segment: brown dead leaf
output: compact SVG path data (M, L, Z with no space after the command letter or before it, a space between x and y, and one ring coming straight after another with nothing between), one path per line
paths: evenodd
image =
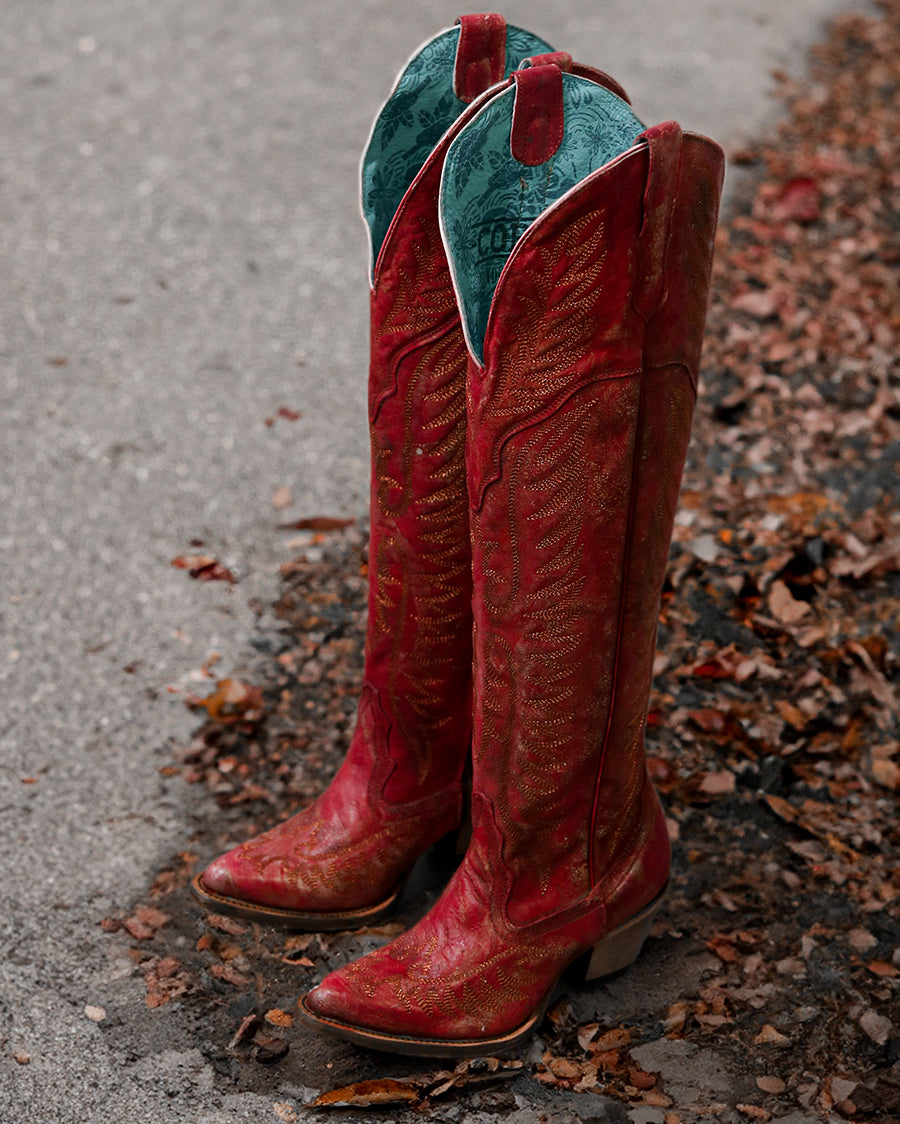
M293 1025L293 1016L281 1009L277 1008L273 1008L266 1012L265 1019L274 1025L282 1027L289 1027Z
M273 1064L283 1059L289 1051L289 1043L283 1039L257 1031L253 1041L252 1056L257 1063L266 1065Z
M894 979L900 976L900 969L886 961L882 960L877 960L870 962L867 966L868 970L874 974L881 977Z
M736 783L736 777L731 771L723 771L706 773L700 782L699 790L706 795L715 796L730 794L735 791Z
M216 682L216 690L210 695L202 699L192 695L184 701L191 709L205 709L211 719L223 725L236 722L258 720L264 713L265 706L262 691L237 679L227 678Z
M626 1047L632 1040L632 1029L625 1027L617 1027L605 1032L590 1044L590 1049L594 1052L599 1052Z
M137 940L144 940L152 938L158 930L168 922L169 916L160 910L150 906L140 906L135 911L134 915L126 919L122 924L128 933Z
M231 984L237 987L241 987L246 986L252 982L250 977L242 974L229 964L223 963L216 963L208 966L207 970L210 974Z
M558 1078L568 1079L572 1078L577 1079L583 1076L584 1069L583 1065L570 1059L563 1057L555 1057L551 1056L544 1059L545 1064L550 1071Z
M234 1034L227 1047L232 1050L242 1043L252 1039L255 1034L260 1027L261 1023L259 1017L254 1012L244 1017Z
M872 775L877 784L885 788L895 790L900 789L900 766L894 761L877 759L872 762Z
M821 216L820 193L817 185L810 177L795 177L782 185L776 196L771 200L770 207L772 217L777 221L793 221L801 223L810 223L816 221Z
M799 814L790 802L781 797L770 794L765 794L764 799L772 811L782 819L789 823L795 823L799 818Z
M237 579L233 573L220 563L215 556L192 554L178 555L171 563L174 567L187 570L190 577L202 581L224 581L231 584L236 584Z
M785 624L797 624L810 610L810 605L806 602L796 600L784 582L776 580L772 585L769 595L769 610L775 618Z
M753 1039L754 1045L768 1045L778 1047L785 1047L790 1045L790 1039L770 1024L766 1024Z
M207 925L230 935L237 937L244 936L247 932L247 926L236 919L222 915L211 913L205 915L204 920Z
M161 958L152 958L140 965L147 989L145 1000L148 1007L155 1009L184 994L190 985L189 980L180 963L171 957Z
M315 516L297 520L286 524L280 524L280 528L286 530L307 530L324 532L342 529L351 525L356 521L350 518Z
M310 1103L308 1107L367 1107L393 1105L414 1104L418 1103L422 1097L416 1087L408 1081L400 1081L392 1079L377 1079L357 1082L322 1094Z
M668 1037L677 1037L682 1033L685 1027L690 1008L689 1002L684 1001L678 1001L669 1007L668 1012L663 1022Z
M738 1111L747 1116L753 1119L764 1121L768 1121L772 1119L772 1114L762 1107L748 1104L739 1104L736 1105Z
M737 960L739 954L734 941L731 937L722 934L718 934L706 942L706 947L717 955L719 959L726 963L731 963Z

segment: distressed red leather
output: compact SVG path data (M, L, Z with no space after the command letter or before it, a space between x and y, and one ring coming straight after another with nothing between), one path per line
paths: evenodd
M517 1044L534 1028L561 973L574 959L641 915L667 884L669 845L663 814L645 767L644 738L660 593L691 422L723 166L722 152L711 141L670 127L647 132L643 142L586 179L522 237L498 284L487 328L484 367L469 363L467 460L474 575L473 839L464 860L436 905L414 928L389 945L330 975L301 1002L307 1018L327 1033L399 1052L468 1055Z
M454 92L463 102L470 103L487 89L503 79L505 73L506 41L506 22L503 16L496 13L481 13L461 16L457 21L460 26L454 73Z
M462 811L461 776L468 757L471 733L471 561L464 459L466 350L437 219L437 200L445 151L458 130L480 106L471 105L430 156L403 199L378 257L371 299L371 356L369 399L372 464L369 610L364 675L357 725L346 760L326 792L301 813L217 859L195 880L194 892L205 906L296 928L333 929L369 923L391 912L406 874L421 853L459 824Z

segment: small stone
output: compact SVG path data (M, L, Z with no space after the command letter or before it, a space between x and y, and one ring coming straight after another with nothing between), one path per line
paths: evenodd
M775 1076L763 1076L756 1079L757 1086L761 1091L772 1094L779 1094L784 1092L786 1085L783 1080Z
M712 562L718 557L719 551L718 544L715 538L711 535L702 535L690 541L687 545L689 550L701 561Z
M848 940L852 948L858 952L865 952L874 948L879 943L872 933L867 930L860 928L852 929L848 934Z
M16 1063L23 1066L29 1064L31 1061L31 1055L24 1051L13 1051L13 1057Z
M839 1104L847 1100L851 1095L857 1086L858 1082L846 1078L836 1077L832 1077L829 1086L830 1090L830 1094L835 1104Z
M781 960L776 963L776 970L779 975L797 977L806 975L806 965L801 959L794 957Z
M892 1027L891 1020L878 1014L873 1009L869 1009L862 1014L859 1020L860 1027L872 1041L879 1045L884 1045L890 1035Z
M271 497L271 502L274 509L279 510L283 510L291 506L293 499L290 489L286 485L281 485L274 490Z
M106 1018L106 1013L105 1009L99 1006L86 1005L84 1009L84 1013L89 1020L99 1023Z

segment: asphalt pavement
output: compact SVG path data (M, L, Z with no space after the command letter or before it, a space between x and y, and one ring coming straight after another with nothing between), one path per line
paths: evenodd
M213 652L219 675L241 664L277 584L277 567L290 553L278 521L312 515L362 516L367 503L365 392L367 329L366 246L357 200L359 158L370 124L400 65L421 41L453 22L458 10L431 0L409 5L360 0L351 5L283 0L4 0L0 34L0 782L0 1124L180 1121L205 1124L274 1119L271 1098L222 1093L197 1047L160 1036L155 1053L136 1058L84 1010L142 993L123 944L112 952L97 923L141 895L155 866L190 834L185 785L158 772L197 722L182 702ZM555 0L519 0L505 7L506 17L619 78L646 122L674 118L736 150L772 124L771 68L802 74L804 53L828 16L856 6L836 0ZM185 551L215 555L240 578L237 584L195 582L170 562Z

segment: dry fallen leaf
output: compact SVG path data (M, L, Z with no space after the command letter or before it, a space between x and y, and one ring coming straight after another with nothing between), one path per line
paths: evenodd
M748 1104L743 1104L739 1103L736 1107L739 1112L753 1119L764 1121L768 1121L772 1119L772 1114L762 1107Z
M417 1104L421 1098L417 1088L408 1082L391 1079L378 1079L357 1082L347 1086L321 1094L312 1101L308 1107L366 1107L410 1104Z
M229 964L221 963L216 963L208 966L207 970L210 974L231 984L237 987L242 987L252 983L250 977L242 974Z
M699 787L701 792L707 795L726 795L735 791L736 783L735 775L731 771L707 772L703 777Z
M204 920L207 925L233 936L239 937L245 935L247 931L247 925L233 918L217 914L210 913L205 915Z
M787 1047L790 1043L790 1039L770 1024L765 1024L753 1040L754 1045L769 1045L779 1047Z
M352 525L355 520L351 518L347 518L320 516L314 516L300 519L289 523L280 525L281 529L292 530L330 531L341 529Z
M233 1049L238 1045L253 1038L253 1037L261 1025L260 1019L254 1012L244 1017L235 1032L228 1045L228 1049Z
M174 567L187 570L192 578L203 581L224 581L234 585L238 580L231 571L224 566L213 556L207 555L188 554L176 556L171 563Z
M772 585L769 596L769 608L775 618L786 624L794 624L801 620L810 610L810 605L803 601L796 600L786 584L781 581L775 581Z
M217 682L215 691L210 695L202 699L192 695L184 702L193 709L205 709L211 719L221 724L258 720L264 713L265 707L262 691L237 679L227 678Z

